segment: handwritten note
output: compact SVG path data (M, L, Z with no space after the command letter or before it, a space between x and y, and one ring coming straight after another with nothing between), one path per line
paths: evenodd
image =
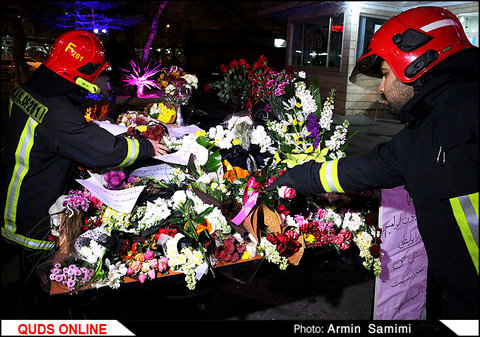
M110 190L103 187L100 176L96 174L92 174L92 176L86 180L76 179L76 181L90 191L94 196L113 209L119 212L126 213L131 213L140 194L146 186L138 186L126 189L118 190Z
M200 165L204 165L208 160L208 149L199 144L195 142L183 143L180 148L177 152L163 155L156 156L153 158L169 163L183 165L187 165L191 154L193 154Z
M173 126L167 125L168 132L170 136L177 138L181 138L185 135L189 133L194 133L194 135L197 131L201 130L203 130L195 125L181 126Z
M422 239L417 227L417 220L412 201L407 191L402 187L390 189L383 189L379 217L379 222L382 226L381 248L383 253L382 262L382 272L376 280L375 293L376 304L374 310L374 319L385 320L399 320L422 319L425 313L426 285L428 262Z
M161 164L157 165L138 168L129 175L142 178L146 178L150 177L159 181L166 182L170 182L173 175L175 168L168 164Z

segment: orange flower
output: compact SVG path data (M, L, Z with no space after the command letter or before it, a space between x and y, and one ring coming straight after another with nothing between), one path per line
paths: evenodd
M142 263L145 262L145 258L144 254L140 253L139 253L135 256L135 260Z
M246 178L249 174L248 170L245 170L239 167L233 166L226 160L225 159L223 163L227 171L224 174L224 179L226 179L230 181L231 182L235 181L237 179Z
M210 223L209 223L207 219L205 219L205 224L203 224L197 223L196 230L197 235L201 233L203 230L207 230L210 233L212 231L212 227ZM186 222L184 227L186 230L188 223L188 222Z

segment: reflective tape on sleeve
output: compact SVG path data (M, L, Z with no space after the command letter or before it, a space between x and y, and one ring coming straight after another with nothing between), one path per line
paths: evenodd
M479 233L478 228L479 224L478 209L478 193L473 193L475 194L466 195L450 199L450 201L454 215L460 230L468 251L476 268L477 274L479 273L479 253L478 249Z
M326 192L333 192L344 193L344 191L340 184L338 177L338 159L334 159L336 160L326 162L322 164L321 168L319 173L322 186Z
M127 153L126 157L122 163L118 166L127 166L133 164L137 158L140 150L140 145L137 139L125 138L124 138L127 142Z

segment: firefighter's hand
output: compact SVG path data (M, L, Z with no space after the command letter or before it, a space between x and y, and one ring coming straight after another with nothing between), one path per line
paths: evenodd
M311 196L322 192L318 185L319 181L319 172L321 164L311 161L300 165L298 165L288 170L282 175L277 178L271 185L266 188L267 191L272 191L281 186L288 186L294 188L299 193L305 196Z
M149 139L149 140L152 145L154 149L154 156L163 155L168 153L169 149L165 145L160 143L160 142L155 140Z

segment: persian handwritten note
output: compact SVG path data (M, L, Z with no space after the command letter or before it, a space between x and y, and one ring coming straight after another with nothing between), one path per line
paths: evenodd
M76 179L76 181L90 191L94 196L113 209L119 212L126 213L131 213L139 196L145 187L146 186L138 186L126 189L118 190L110 190L103 187L100 176L96 174L92 174L92 176L86 180Z
M428 260L421 236L417 227L417 220L412 200L403 186L391 189L382 189L382 195L379 213L379 222L382 226L381 247L383 254L382 259L382 272L376 280L374 318L381 320L415 320L424 318L426 296Z

